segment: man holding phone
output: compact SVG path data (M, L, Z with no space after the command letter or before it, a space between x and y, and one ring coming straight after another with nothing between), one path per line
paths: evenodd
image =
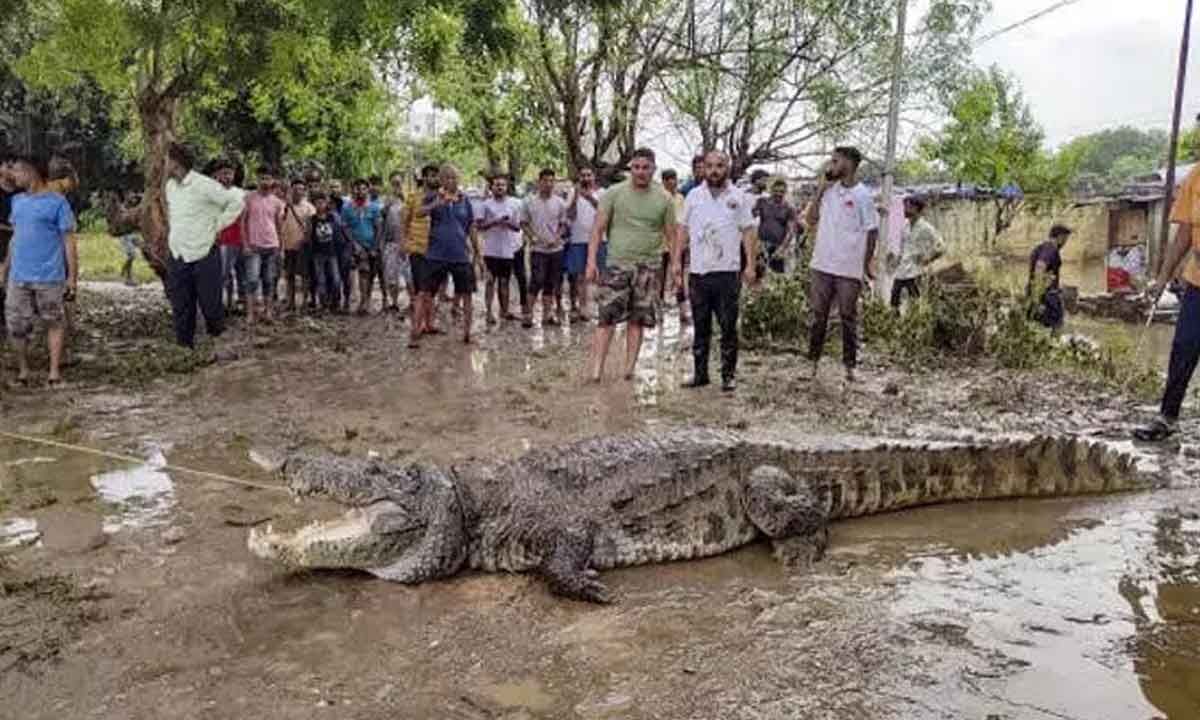
M860 151L853 147L837 147L820 175L817 195L808 207L806 221L808 227L817 229L811 265L809 300L812 311L809 351L812 379L816 379L825 341L830 310L836 299L842 328L843 354L846 383L854 382L857 362L857 306L864 279L874 279L872 262L878 238L879 221L871 191L856 178L862 159Z

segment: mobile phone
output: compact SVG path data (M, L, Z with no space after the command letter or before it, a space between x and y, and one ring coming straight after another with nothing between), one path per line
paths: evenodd
M832 181L836 179L832 170L827 169L825 172L825 179L828 181Z

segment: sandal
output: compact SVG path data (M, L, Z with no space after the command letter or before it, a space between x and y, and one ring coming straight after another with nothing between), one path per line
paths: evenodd
M1160 417L1153 420L1147 424L1134 430L1133 434L1136 439L1143 442L1163 442L1175 434L1176 430L1175 426L1164 419Z

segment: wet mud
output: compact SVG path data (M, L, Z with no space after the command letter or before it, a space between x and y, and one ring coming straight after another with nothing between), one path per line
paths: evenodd
M473 348L444 336L411 353L400 318L286 320L253 336L238 328L226 342L236 356L186 374L164 372L137 384L89 379L64 392L10 391L0 398L0 429L101 448L143 459L134 464L0 438L0 698L0 718L1074 718L1200 718L1200 469L1193 420L1174 446L1146 453L1169 486L1163 490L1097 499L1002 502L935 507L835 524L828 557L809 571L788 571L758 545L711 560L627 569L606 575L620 602L607 608L563 602L527 576L472 575L410 588L351 573L288 574L254 560L244 546L248 526L337 510L297 504L273 486L272 459L293 446L454 464L601 433L706 425L797 435L837 432L934 439L1009 433L1062 432L1120 441L1140 410L1110 390L1070 377L968 368L953 373L909 374L868 356L860 385L844 389L833 366L814 384L800 380L797 357L747 354L737 396L677 390L690 370L689 331L670 313L652 334L634 381L583 382L587 328L480 328ZM179 467L211 471L265 485L255 490L180 471Z

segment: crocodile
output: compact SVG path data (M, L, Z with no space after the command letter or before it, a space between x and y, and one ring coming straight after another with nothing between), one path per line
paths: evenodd
M410 584L448 577L462 571L536 573L545 579L552 593L580 600L609 603L614 596L599 578L599 570L713 556L761 539L771 542L776 557L791 567L818 562L827 548L829 522L938 503L1014 498L1039 498L1132 491L1151 484L1132 457L1095 442L1069 437L1043 437L975 442L926 443L838 437L791 440L764 439L718 430L693 429L654 434L607 436L531 451L511 461L444 468L426 464L393 465L376 460L301 452L286 459L281 470L290 490L298 497L322 497L351 507L342 517L286 531L268 526L251 530L247 544L253 554L293 569L357 568L387 580Z

